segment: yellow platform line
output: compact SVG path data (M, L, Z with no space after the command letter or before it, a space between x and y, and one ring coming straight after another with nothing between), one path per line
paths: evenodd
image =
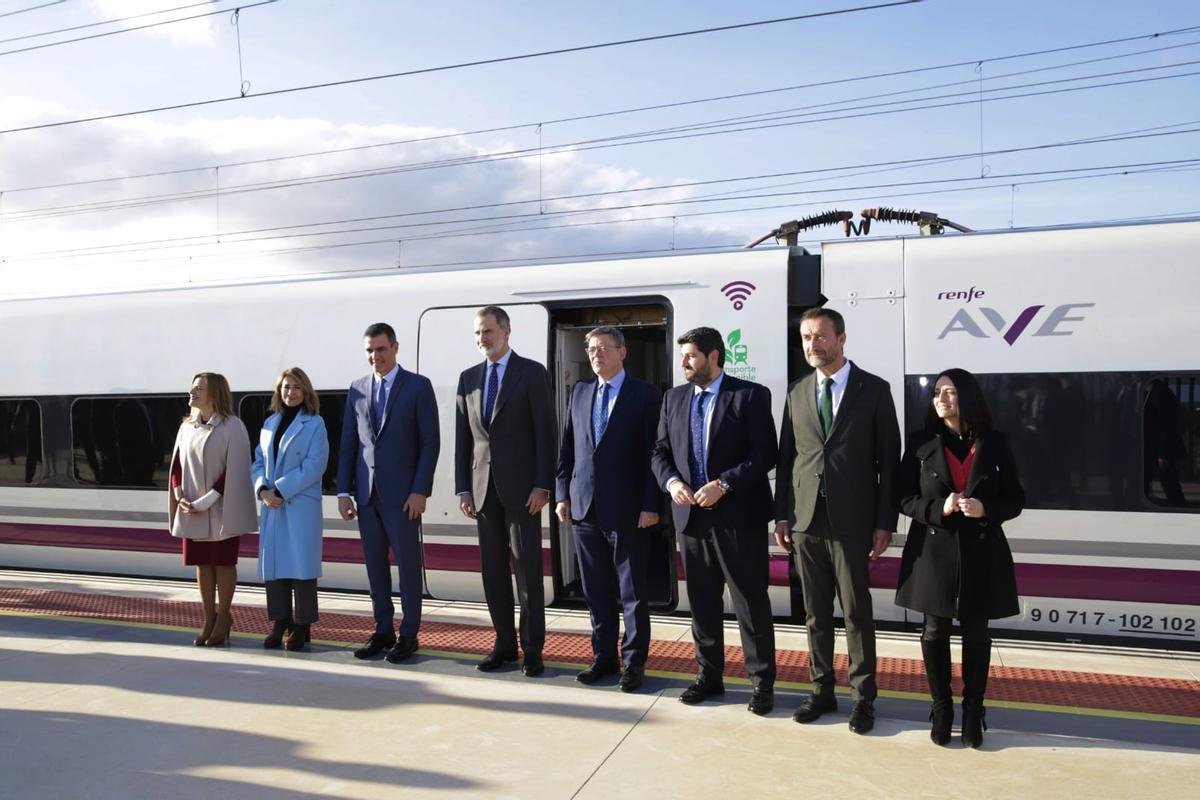
M1066 706L1018 701L1008 701L989 698L987 702L988 707L1122 720L1154 722L1194 726L1200 726L1200 717L1196 717L1078 706ZM179 626L88 617L7 610L0 610L0 616L22 617L64 622L84 622L103 625L188 633L196 631L195 626ZM420 648L415 654L430 657L457 660L480 657L476 652ZM645 676L687 682L695 679L695 673L646 669ZM879 697L926 702L929 698L927 694L879 689ZM354 642L320 639L312 639L311 644L350 649L358 645ZM802 692L811 689L811 684L789 681L777 681L775 687ZM547 661L545 666L563 669L571 669L583 666L582 662ZM731 676L724 678L724 683L750 687L751 679ZM230 631L229 636L241 639L261 639L262 634L236 631ZM837 694L847 697L851 694L845 689L837 689Z

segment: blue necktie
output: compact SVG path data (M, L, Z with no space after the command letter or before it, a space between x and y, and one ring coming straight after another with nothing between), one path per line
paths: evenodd
M386 407L387 385L385 377L380 379L374 410L374 429L376 434L378 434L382 426Z
M700 393L695 404L695 411L691 417L691 445L692 455L690 467L692 482L692 488L697 488L707 483L705 449L704 445L705 423L705 402L709 393L705 390Z
M490 424L499 387L499 378L498 376L499 366L498 362L490 365L490 372L486 388L483 419L485 429L490 428Z
M599 403L593 406L592 424L594 437L594 443L598 444L606 429L608 418L610 384L606 382L603 385L599 397Z

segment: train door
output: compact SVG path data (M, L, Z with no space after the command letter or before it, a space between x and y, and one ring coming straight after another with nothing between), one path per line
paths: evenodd
M417 370L432 382L437 402L441 444L434 485L422 523L422 544L426 590L433 598L484 601L475 522L461 515L455 490L454 454L455 450L456 395L460 372L483 360L473 340L474 317L479 305L467 307L427 309L419 319ZM525 357L547 365L549 320L546 309L538 304L507 305L503 306L511 319L510 347ZM554 599L551 563L549 559L550 530L547 526L553 509L549 506L542 514L544 572L547 603Z
M662 392L671 386L672 345L669 334L669 304L664 300L634 304L622 299L621 304L598 305L592 300L586 306L555 307L551 314L554 361L552 376L560 432L566 415L572 388L577 381L592 377L593 373L585 351L585 336L588 331L605 324L620 329L625 337L627 355L624 365L629 374L651 382ZM652 542L648 562L648 602L654 612L674 611L678 601L674 537L667 523L646 532ZM569 525L556 524L554 553L558 582L557 593L560 600L582 603L583 597L577 556ZM669 510L665 494L659 518L669 521Z

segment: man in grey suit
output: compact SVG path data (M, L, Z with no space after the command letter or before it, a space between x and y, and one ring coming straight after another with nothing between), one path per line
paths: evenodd
M511 328L509 316L501 307L488 306L477 312L474 323L475 343L486 360L461 372L457 390L455 472L461 512L477 522L484 592L496 636L493 650L476 668L486 672L517 660L517 631L514 625L510 554L515 563L520 613L520 643L524 656L522 671L531 678L545 671L542 656L545 628L540 512L549 500L555 472L555 424L548 373L542 365L513 353L508 344Z
M358 518L376 629L366 644L355 652L357 659L371 658L388 649L387 661L397 664L415 653L422 610L422 571L419 532L420 519L431 491L440 445L439 423L434 392L428 378L406 370L397 363L398 345L394 329L386 323L375 323L364 331L365 353L373 372L353 382L348 392L338 458L336 483L340 516L347 521ZM393 632L393 606L389 545L397 563L403 616L398 635Z
M851 731L864 735L874 727L874 700L877 695L875 635L868 562L878 558L890 545L898 517L894 488L900 455L900 436L889 384L844 358L845 326L842 316L832 309L813 308L801 315L800 330L806 360L816 371L789 387L781 429L776 489L775 539L779 545L793 554L801 580L809 642L812 692L792 716L797 723L808 723L837 708L835 696L833 599L836 593L842 603L850 660L849 678L854 702L849 723Z

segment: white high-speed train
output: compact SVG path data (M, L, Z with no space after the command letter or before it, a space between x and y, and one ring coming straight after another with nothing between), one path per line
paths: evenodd
M1022 614L996 624L1009 635L1074 640L1136 640L1147 647L1188 648L1200 641L1200 326L1193 309L1200 292L1200 220L1166 223L830 242L818 257L793 249L532 266L398 271L389 275L275 280L0 300L0 566L186 577L176 543L165 530L167 462L192 373L215 370L229 377L240 413L254 436L278 372L300 364L316 382L331 437L339 436L344 389L366 370L360 336L369 323L386 320L398 330L402 364L431 378L439 400L442 452L423 528L426 590L433 598L482 599L474 524L459 514L453 490L454 393L459 371L480 359L472 340L472 317L483 304L503 305L512 317L514 349L550 367L560 416L573 382L589 372L581 334L597 324L618 325L627 333L629 370L666 388L683 380L673 339L698 324L719 328L728 340L727 370L770 387L777 424L787 385L805 373L795 320L806 308L824 303L845 314L848 357L890 382L904 429L918 426L929 401L928 377L951 365L979 374L997 419L1014 443L1028 497L1027 509L1007 527L1017 564ZM326 480L324 574L325 587L367 588L357 531L337 516L331 465ZM544 511L547 598L554 604L579 601L578 571L569 533ZM650 581L655 609L686 611L672 532L656 531ZM903 537L872 569L877 618L886 626L920 621L891 602ZM777 618L799 615L797 579L782 551L773 548L770 591ZM255 536L243 537L242 579L254 579Z

